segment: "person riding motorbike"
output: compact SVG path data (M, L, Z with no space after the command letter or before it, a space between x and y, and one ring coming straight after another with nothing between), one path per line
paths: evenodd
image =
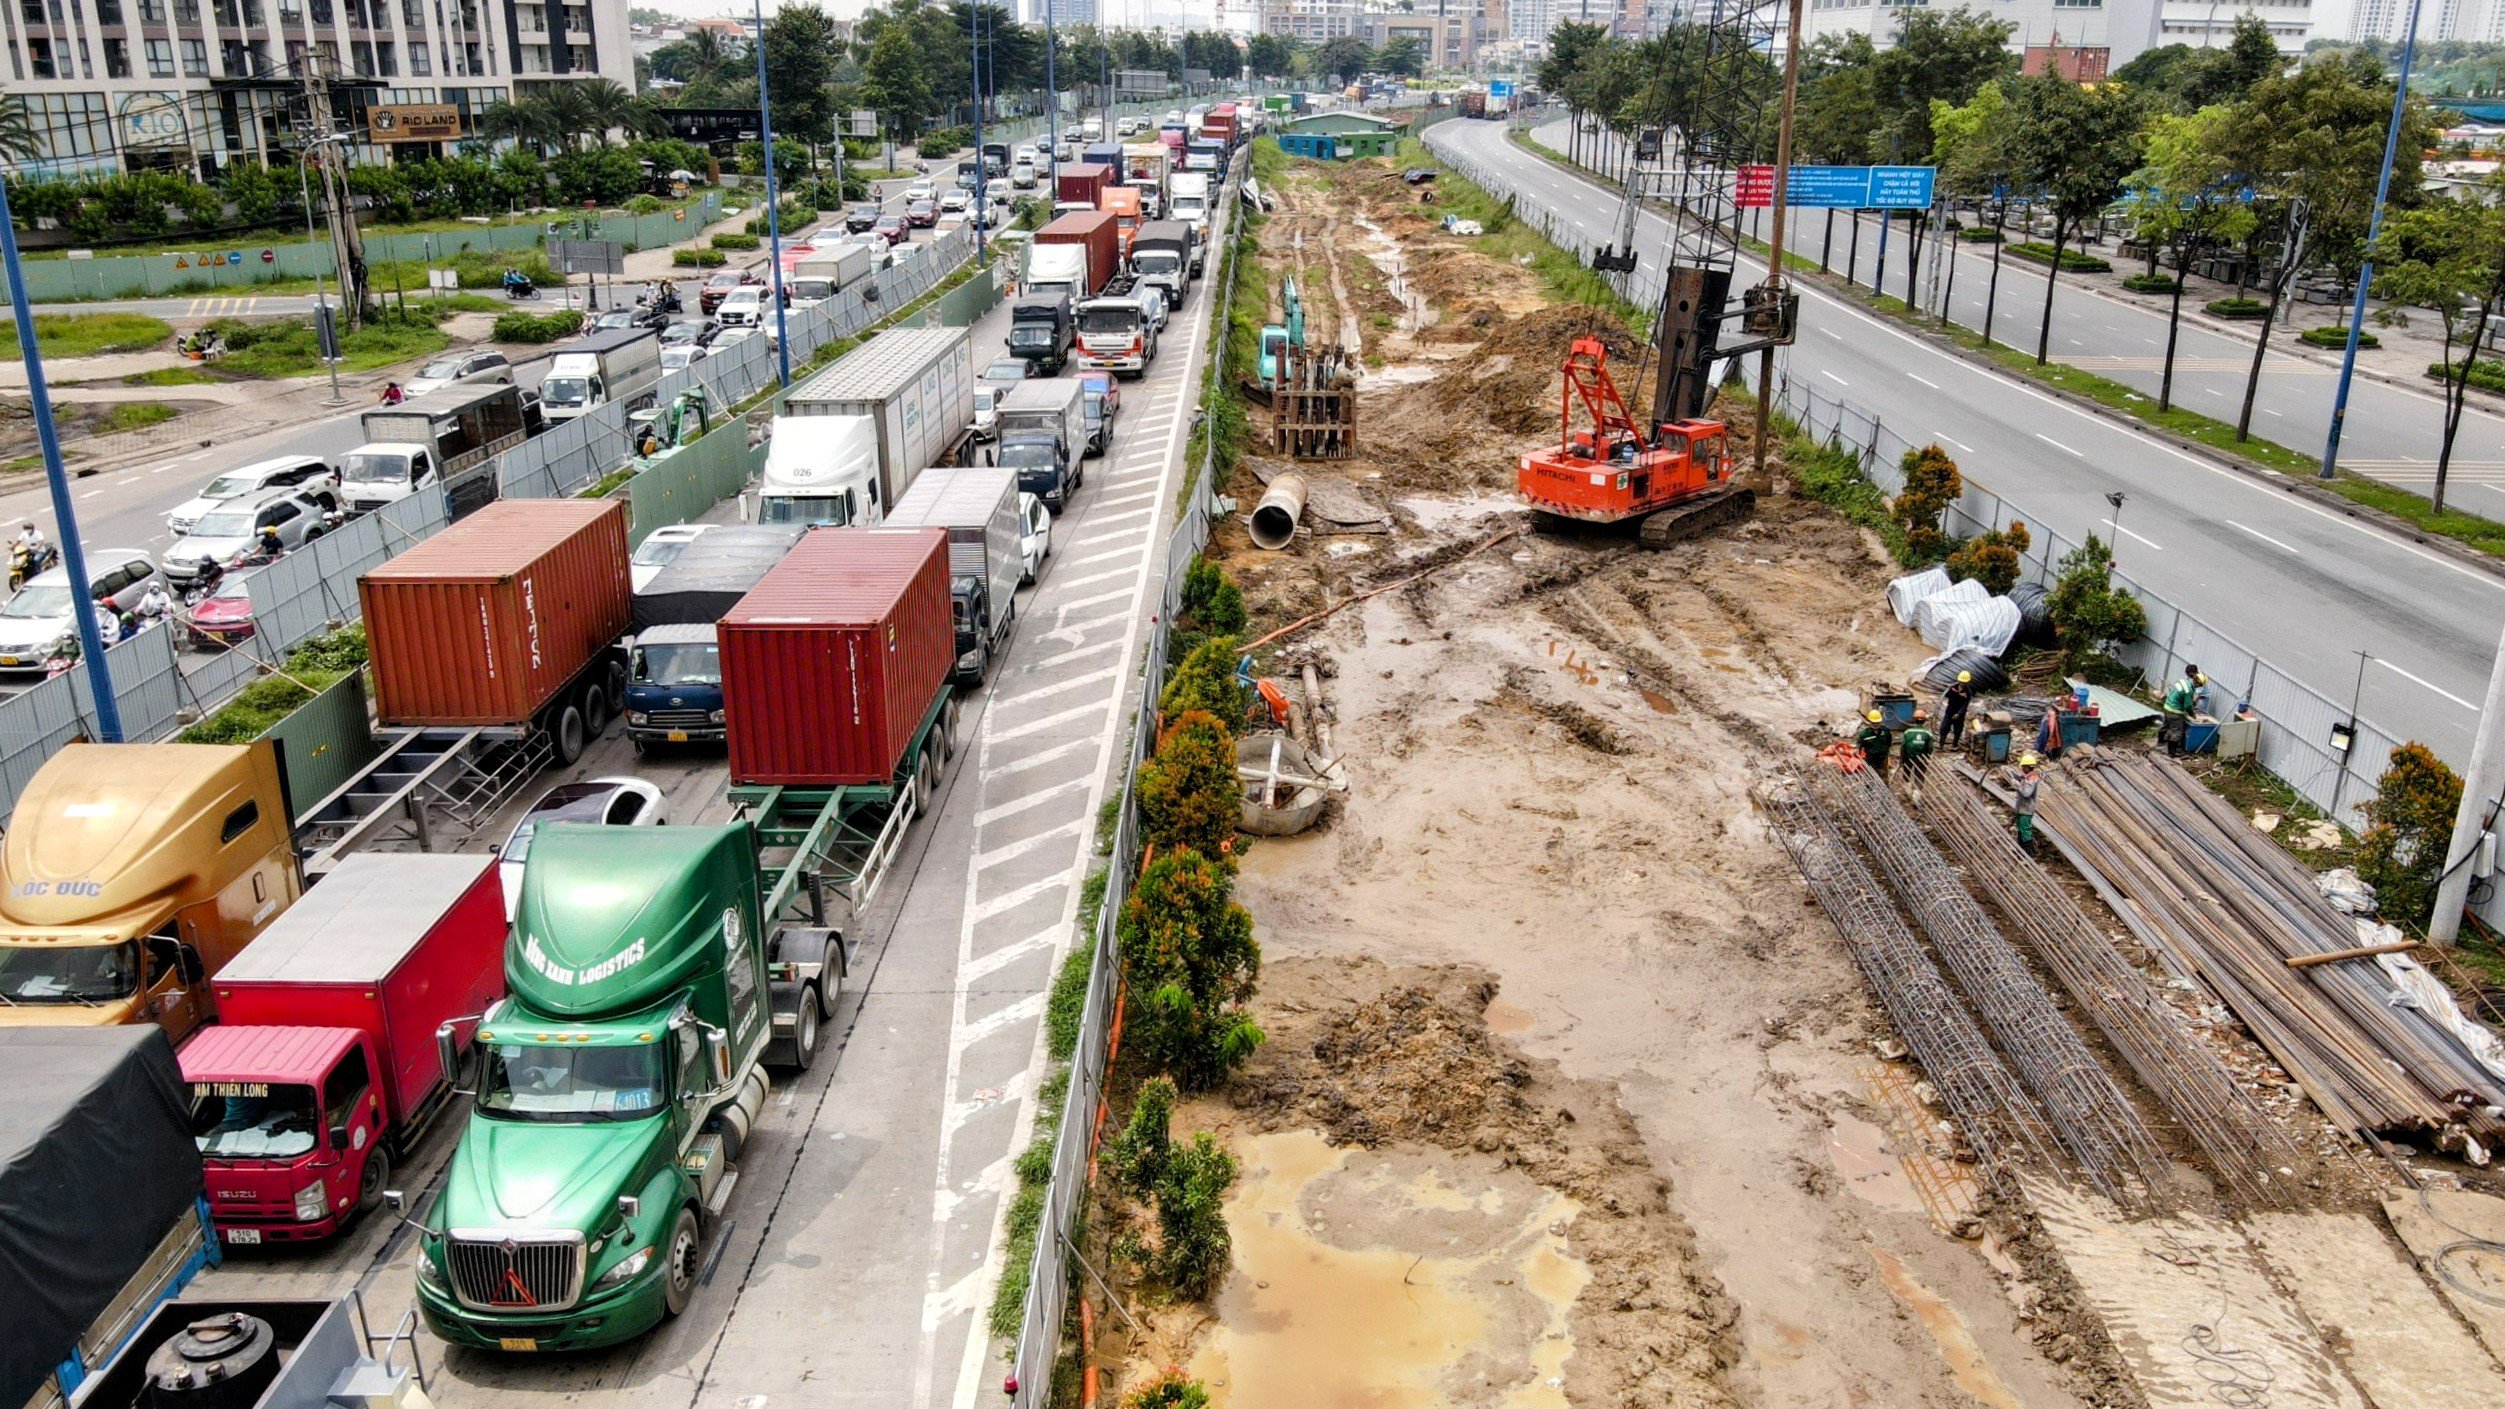
M9 587L12 592L23 586L27 580L48 568L57 558L57 552L34 523L26 522L10 546L9 569Z
M276 526L265 526L260 529L253 552L237 561L236 567L263 566L277 562L286 552Z
M144 630L172 621L176 610L175 600L162 581L152 581L132 610L136 629Z
M122 616L109 591L99 587L96 592L94 601L97 631L104 647L109 648L118 643L126 633Z
M516 268L509 267L502 276L502 286L508 298L524 299L536 297L537 289L532 280Z

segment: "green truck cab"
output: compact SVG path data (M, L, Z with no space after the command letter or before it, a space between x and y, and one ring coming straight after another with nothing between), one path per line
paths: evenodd
M756 828L740 822L718 827L548 826L535 839L505 957L509 995L479 1017L470 1080L476 1102L437 1199L417 1222L419 1304L427 1324L448 1343L509 1351L578 1351L627 1341L685 1309L733 1183L740 1149L770 1089L764 1069L778 1019L799 1003L831 1010L842 945L828 931L788 927L766 933L765 882ZM437 1034L455 1061L457 1021ZM810 964L784 961L806 948Z

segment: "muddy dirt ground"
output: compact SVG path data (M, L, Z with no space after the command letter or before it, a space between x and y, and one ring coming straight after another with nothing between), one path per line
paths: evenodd
M1356 460L1305 467L1390 516L1390 534L1305 533L1284 553L1254 551L1239 520L1218 526L1210 549L1245 590L1256 636L1369 588L1426 572L1265 650L1263 667L1286 679L1313 662L1351 787L1315 833L1250 845L1238 886L1266 953L1256 1015L1271 1040L1226 1091L1186 1108L1177 1130L1214 1129L1239 1155L1235 1270L1211 1307L1148 1307L1148 1335L1112 1327L1099 1358L1131 1374L1187 1366L1222 1404L2074 1406L2451 1403L2400 1393L2413 1352L2496 1388L2495 1361L2399 1255L2358 1184L2302 1238L2191 1214L2133 1225L2060 1190L2004 1206L1980 1187L1839 943L1750 799L1760 781L1849 730L1865 693L1901 682L1927 650L1888 615L1881 589L1895 570L1874 538L1783 488L1778 452L1751 522L1657 553L1618 538L1536 535L1511 497L1516 456L1555 434L1559 367L1572 337L1600 333L1633 400L1640 354L1586 310L1546 307L1529 272L1441 231L1388 166L1358 162L1281 181L1264 248L1308 289L1309 327L1366 342ZM2295 1246L2387 1246L2397 1272L2345 1301L2289 1292ZM2350 1321L2409 1328L2354 1357ZM1260 493L1251 465L1227 489L1246 506Z

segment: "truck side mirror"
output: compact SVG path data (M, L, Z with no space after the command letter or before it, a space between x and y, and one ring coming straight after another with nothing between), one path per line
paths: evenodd
M630 1222L640 1215L640 1198L634 1195L619 1195L616 1202L616 1208L621 1217Z
M442 1078L457 1094L473 1094L467 1058L460 1045L458 1020L444 1022L436 1029L435 1039Z
M401 1190L386 1189L383 1194L384 1206L396 1215L405 1212L405 1197Z
M727 1086L731 1076L731 1065L728 1042L729 1034L722 1028L707 1025L702 1033L716 1088Z

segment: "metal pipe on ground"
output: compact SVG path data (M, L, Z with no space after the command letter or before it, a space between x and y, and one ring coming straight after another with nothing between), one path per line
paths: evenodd
M1250 536L1257 547L1272 551L1283 549L1292 541L1306 506L1307 489L1304 477L1292 471L1276 475L1253 510L1250 523Z

